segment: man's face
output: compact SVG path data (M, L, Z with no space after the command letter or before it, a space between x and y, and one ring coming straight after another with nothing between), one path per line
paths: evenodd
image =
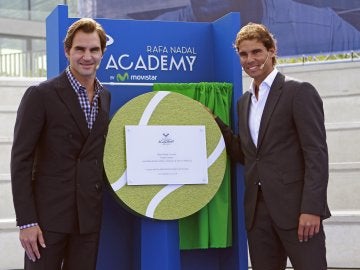
M101 46L100 39L96 31L92 33L86 33L82 31L77 31L74 36L72 46L70 49L65 51L66 56L70 63L71 70L76 79L81 83L95 78L96 74L97 67L99 66L102 56Z
M261 83L273 69L272 58L274 57L275 51L273 48L267 50L263 43L254 39L255 40L245 40L240 43L238 47L238 51L240 59L241 64L245 72L257 82Z

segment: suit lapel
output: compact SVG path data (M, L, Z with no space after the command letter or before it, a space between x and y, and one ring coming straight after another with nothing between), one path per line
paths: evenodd
M285 78L284 74L278 73L271 87L266 103L262 116L259 133L258 141L258 145L257 149L259 150L268 126L270 120L273 112L276 106L280 96L282 92L282 88Z
M101 91L99 95L99 104L98 102L99 107L98 114L94 123L91 133L98 131L96 130L103 127L101 126L105 124L106 124L106 118L108 117L109 111L108 112L109 104L109 100L106 95L106 93L105 91Z
M98 114L88 138L85 143L82 150L82 153L87 149L88 145L92 143L92 138L94 137L95 138L99 131L100 129L100 132L103 132L105 128L103 127L108 124L108 120L109 110L108 112L109 106L109 99L106 94L105 91L101 91L99 97L99 109Z
M256 146L253 142L250 131L249 124L249 115L251 100L251 94L248 92L247 91L244 97L244 106L242 106L242 110L244 110L240 113L241 117L240 121L245 124L241 127L244 128L247 142L246 144L251 146L249 147L251 147L253 151L256 151Z
M107 117L109 113L110 104L109 103L110 101L105 91L101 91L100 93L99 100L99 114L103 114L101 115Z
M69 81L67 77L65 72L63 72L60 78L61 78L56 88L56 90L59 96L63 101L72 115L81 132L85 139L86 138L88 137L89 131L84 113L80 106L78 98Z

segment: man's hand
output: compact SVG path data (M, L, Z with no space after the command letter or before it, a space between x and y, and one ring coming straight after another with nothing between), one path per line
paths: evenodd
M309 214L301 214L299 219L298 234L298 238L300 242L306 241L304 242L306 242L319 232L320 228L320 216Z
M31 227L20 230L20 234L19 238L23 248L24 248L28 258L34 262L37 260L35 259L40 259L40 254L39 250L38 243L44 248L46 247L42 232L39 226L34 226L32 227Z

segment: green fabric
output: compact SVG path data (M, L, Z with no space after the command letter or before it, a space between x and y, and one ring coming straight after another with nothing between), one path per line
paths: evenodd
M231 204L230 167L230 163L228 159L223 181L218 191L210 202L206 206L196 213L188 217L179 220L180 242L180 249L184 250L187 249L224 248L232 245L232 227ZM232 84L228 83L204 82L199 83L169 83L153 84L153 91L167 91L176 92L187 96L200 102L210 109L226 124L230 124L230 111L232 91Z

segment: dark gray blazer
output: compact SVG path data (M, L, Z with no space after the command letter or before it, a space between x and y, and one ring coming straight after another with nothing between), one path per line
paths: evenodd
M251 99L251 93L247 92L238 100L239 128L239 135L234 135L230 128L216 118L225 139L228 153L233 160L239 161L244 164L245 172L245 218L247 230L252 227L257 198L258 184L261 181L263 195L272 218L279 227L285 229L297 228L300 214L305 213L319 215L323 219L329 217L330 213L327 202L328 166L328 154L324 121L324 116L322 100L316 90L311 84L295 80L278 73L270 90L261 121L258 140L258 148L253 144L249 129L248 118Z
M17 220L17 224L21 225L38 222L43 230L68 233L76 232L78 227L81 233L89 233L99 231L101 220L103 176L103 151L109 120L110 93L106 90L101 92L99 102L99 113L91 131L89 131L83 110L81 108L76 94L72 88L64 71L58 77L28 88L23 97L18 110L14 133L14 138L11 156L11 177L14 203Z

